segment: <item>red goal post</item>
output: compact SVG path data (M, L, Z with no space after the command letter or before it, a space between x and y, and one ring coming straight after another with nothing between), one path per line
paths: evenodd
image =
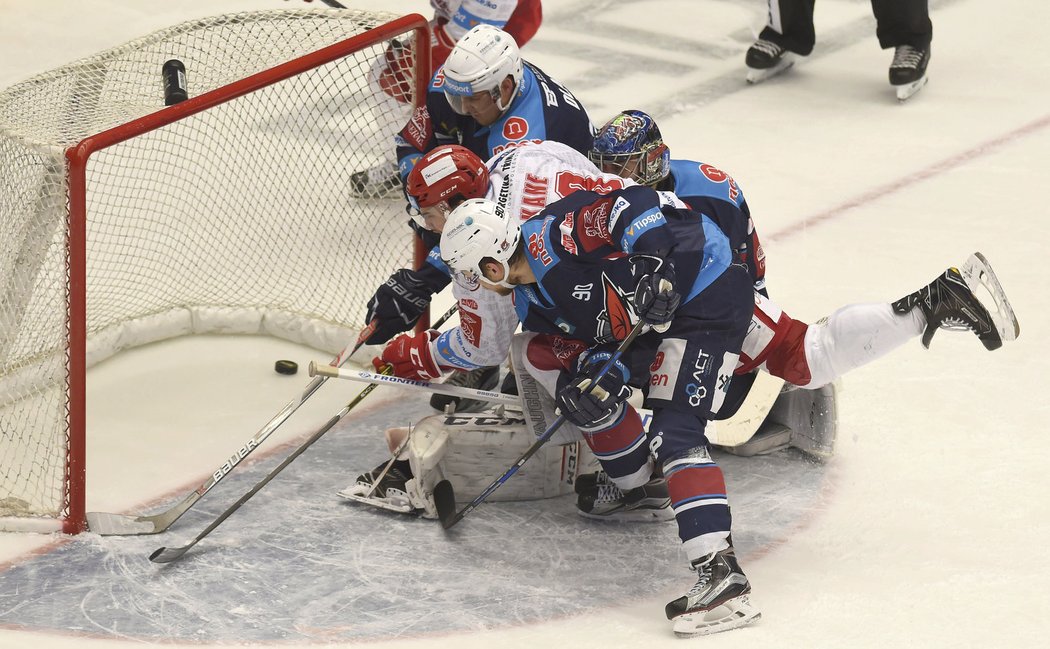
M0 93L0 161L7 177L0 184L0 224L9 238L0 255L0 529L83 531L85 523L86 380L88 367L124 349L180 335L200 333L262 333L336 352L357 336L371 291L394 269L418 261L401 200L353 196L350 173L393 163L394 135L424 96L429 76L429 46L417 48L412 70L404 71L412 97L390 98L375 83L378 72L405 41L430 42L426 18L353 10L308 9L241 13L187 22L30 79ZM183 62L190 99L165 108L161 67L170 58Z

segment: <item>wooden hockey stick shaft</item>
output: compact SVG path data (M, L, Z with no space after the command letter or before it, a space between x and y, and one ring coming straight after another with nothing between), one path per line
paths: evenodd
M366 387L338 413L329 420L266 476L228 508L189 543L183 546L174 548L162 547L154 551L149 558L154 563L168 563L178 559L216 528L260 490L293 461L325 434L368 395L378 384L371 384Z
M344 369L330 366L320 365L312 361L309 366L310 375L325 376L331 378L338 378L376 384L383 384L414 389L511 405L521 405L518 396L504 394L494 391L447 385L442 383L409 379L385 374L377 374L365 371Z
M472 501L457 512L455 498L450 481L443 480L436 484L434 490L434 498L439 518L444 529L450 529L472 511L521 468L553 435L566 421L565 415L560 415L517 461ZM644 321L639 321L632 329L605 364L601 368L595 378L583 393L589 393L621 357L626 350L639 334L644 325Z
M87 516L90 530L101 535L148 535L164 532L202 497L224 478L274 432L308 399L327 381L327 377L317 375L299 396L291 401L250 439L239 447L225 462L214 471L208 479L171 508L157 514L138 517L100 512L89 512ZM361 332L356 341L342 350L331 362L332 367L341 366L361 347L374 330L376 322L374 321ZM435 328L440 327L457 312L455 304L434 324Z

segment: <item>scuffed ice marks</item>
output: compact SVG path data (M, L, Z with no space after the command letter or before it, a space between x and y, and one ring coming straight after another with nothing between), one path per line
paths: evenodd
M691 584L673 524L623 524L591 521L576 515L572 496L532 502L484 504L448 533L435 522L346 503L333 494L361 472L370 468L386 453L381 431L391 422L388 408L375 408L341 423L179 561L159 567L147 559L159 545L183 545L257 482L291 450L286 449L231 475L165 534L149 537L101 537L87 533L47 554L33 557L0 573L0 624L148 641L241 642L370 640L493 628L569 616L664 593ZM764 458L717 457L726 474L734 507L736 543L742 554L781 538L818 499L825 469L788 453ZM420 417L428 411L424 400L399 400L398 417Z

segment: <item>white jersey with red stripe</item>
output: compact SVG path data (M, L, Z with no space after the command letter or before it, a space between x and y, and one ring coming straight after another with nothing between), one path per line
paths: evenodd
M545 206L560 199L577 190L607 191L637 184L614 175L600 172L585 156L568 146L554 141L544 141L511 148L495 156L487 162L490 175L489 189L485 198L495 201L524 221L540 211ZM443 333L431 343L434 356L444 369L458 368L468 369L499 364L506 358L518 321L512 298L481 288L471 290L454 282L453 291L460 307L460 325Z
M817 389L837 379L847 372L881 357L922 333L925 321L918 308L904 315L895 314L889 303L853 304L842 307L811 325L791 317L771 300L755 292L756 304L751 325L744 341L736 374L743 374L758 368L805 389Z

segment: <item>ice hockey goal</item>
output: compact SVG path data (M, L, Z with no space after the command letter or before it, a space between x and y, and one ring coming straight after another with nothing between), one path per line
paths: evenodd
M242 13L184 23L19 83L0 94L0 224L0 520L2 529L84 529L85 374L88 366L129 347L191 333L264 333L335 352L354 339L371 292L393 269L412 263L413 249L401 201L354 198L349 187L350 173L393 161L393 137L427 83L427 46L407 75L410 102L395 102L377 88L376 71L404 41L428 38L424 17L345 10L315 9ZM189 99L166 107L161 67L172 58L182 62Z

